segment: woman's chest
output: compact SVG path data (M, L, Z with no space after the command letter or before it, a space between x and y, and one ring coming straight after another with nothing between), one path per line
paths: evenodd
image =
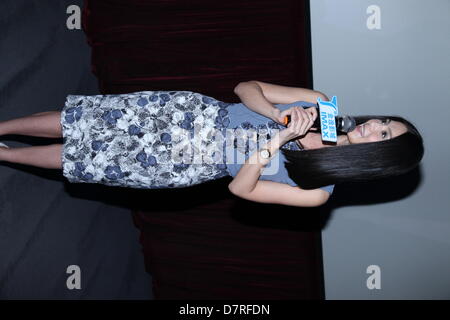
M309 132L302 138L300 138L296 140L297 144L301 147L306 150L317 149L325 147L326 146L322 143L321 134L319 133Z

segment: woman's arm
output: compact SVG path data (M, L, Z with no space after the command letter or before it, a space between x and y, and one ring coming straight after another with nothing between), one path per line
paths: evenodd
M284 204L284 205L309 207L314 206L319 206L328 200L329 194L324 190L320 189L308 190L304 190L281 183L262 181L258 181L264 166L268 164L278 151L280 147L290 140L295 137L304 135L310 128L317 116L317 110L312 108L305 110L300 107L293 107L292 120L287 128L277 132L269 141L253 153L244 163L228 187L231 193L242 198L258 202ZM264 159L259 156L260 150L265 148L269 149L271 156L269 159Z
M247 82L242 82L237 85L234 89L234 93L239 97L243 104L251 110L256 112L274 121L278 122L278 115L280 110L275 107L264 95L261 87L253 81Z
M323 93L318 91L305 88L282 86L253 80L252 82L256 83L261 89L266 99L272 103L277 104L288 104L297 101L303 101L312 103L317 104L317 99L319 96L322 100L329 101L328 97Z
M306 190L302 189L297 186L294 187L287 184L270 181L258 181L253 191L249 193L241 194L234 194L237 196L244 199L256 202L263 203L279 204L284 205L300 207L316 207L322 205L328 201L330 194L326 191L319 188L318 189Z
M247 194L253 191L264 167L269 163L279 150L279 148L294 137L303 136L311 126L317 116L317 111L309 110L305 110L300 107L294 107L292 110L292 116L291 121L285 129L276 132L271 139L252 154L245 162L229 185L229 190L234 194ZM269 159L260 158L259 154L261 149L269 149L271 156Z
M251 156L247 159L238 172L234 178L228 186L230 192L236 195L243 195L252 192L255 188L260 176L263 169L270 161L274 156L279 149L286 141L279 136L282 131L278 131L267 143L262 146L257 150L255 150ZM269 159L264 159L259 156L259 150L266 148L270 150L271 156Z
M316 207L322 205L328 200L330 195L327 191L320 189L304 190L298 187L293 187L286 184L269 181L258 181L265 164L267 165L279 149L287 140L284 136L283 131L279 131L274 137L258 150L257 150L248 158L232 181L228 186L229 191L233 194L241 198L256 202L277 204L302 207ZM265 148L269 149L271 154L271 159L264 159L259 156L259 150Z
M301 88L283 86L266 83L258 81L248 81L239 83L234 89L234 93L239 96L243 104L247 106L250 109L279 123L280 110L273 106L276 104L288 104L297 101L302 101L316 103L319 96L322 100L329 101L328 97L323 93L313 90Z

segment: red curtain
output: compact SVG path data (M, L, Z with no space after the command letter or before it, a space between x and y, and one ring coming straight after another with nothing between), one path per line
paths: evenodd
M83 27L92 50L92 72L98 77L101 94L122 93L147 90L187 90L202 93L227 102L239 102L232 89L241 81L257 80L289 86L310 87L307 1L296 0L251 0L247 1L169 0L85 0L83 11ZM235 198L228 191L229 178L190 188L170 190L143 190L127 191L133 210L133 220L140 230L147 271L152 274L154 297L159 299L323 299L322 266L320 232L317 210L293 208L256 204Z

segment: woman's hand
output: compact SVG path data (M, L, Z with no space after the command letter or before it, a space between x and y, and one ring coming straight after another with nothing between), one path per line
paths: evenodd
M296 107L292 107L290 108L285 110L281 112L280 112L279 116L280 121L279 123L286 126L285 122L285 118L286 116L290 116L292 120L292 113Z
M311 128L318 115L316 107L312 107L305 109L302 107L293 107L280 113L280 117L284 118L285 116L290 115L291 120L286 129L282 130L280 133L280 137L286 142L295 138L298 137L304 136Z
M281 110L275 107L271 110L271 119L276 122L280 124L283 124L283 118L281 118Z
M291 116L291 114L293 111L295 107L292 107L283 111L277 108L274 108L272 114L272 120L282 125L286 125L285 122L285 117L287 116Z

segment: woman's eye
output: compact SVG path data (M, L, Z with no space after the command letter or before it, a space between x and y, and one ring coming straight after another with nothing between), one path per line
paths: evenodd
M383 124L388 124L390 121L390 119L385 119L380 122ZM386 131L382 131L382 139L386 139L384 138L387 137L387 133Z

